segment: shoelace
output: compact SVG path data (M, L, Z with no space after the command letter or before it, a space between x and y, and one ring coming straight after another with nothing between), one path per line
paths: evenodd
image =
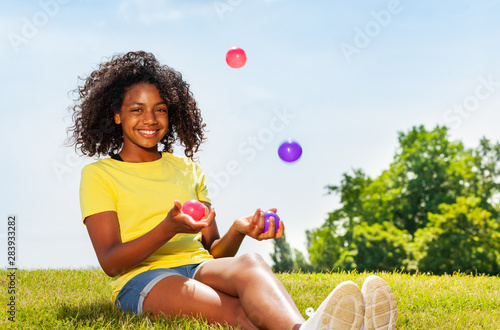
M305 312L305 313L309 318L313 316L314 314L314 309L311 307L310 307L306 309Z

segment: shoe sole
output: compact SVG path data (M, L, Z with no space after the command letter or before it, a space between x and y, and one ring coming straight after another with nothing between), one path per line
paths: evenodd
M364 298L365 309L364 324L363 326L364 330L391 330L396 328L397 310L396 300L388 284L381 278L374 275L370 275L363 284L361 291Z
M359 287L353 281L346 281L337 286L330 296L328 298L320 319L319 330L326 330L337 329L344 330L360 330L363 323L364 307L363 296Z

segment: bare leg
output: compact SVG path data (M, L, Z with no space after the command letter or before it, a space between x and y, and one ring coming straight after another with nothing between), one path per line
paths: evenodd
M276 278L271 269L259 254L250 253L237 257L216 259L205 264L197 272L195 279L206 284L216 290L231 296L239 298L239 302L244 312L251 322L261 329L298 329L304 321L294 302L280 281Z
M201 315L207 319L210 323L218 323L223 325L240 326L244 329L257 329L249 320L241 307L239 299L228 295L213 289L206 285L198 281L181 276L169 276L161 281L153 287L144 301L143 310L148 312L154 316L158 315L173 316L181 314L196 317Z

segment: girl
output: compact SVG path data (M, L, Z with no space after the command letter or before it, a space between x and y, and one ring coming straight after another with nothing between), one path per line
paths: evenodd
M78 98L72 107L74 124L71 128L74 145L84 154L90 156L111 156L84 167L81 178L80 197L82 216L100 264L105 273L112 277L112 298L118 308L138 314L203 316L210 322L251 329L302 329L333 328L360 329L365 313L364 299L360 288L351 281L344 282L331 293L306 323L290 296L261 257L252 253L235 257L245 235L258 240L281 238L285 229L281 220L277 232L274 220L269 221L269 230L263 234L264 216L262 209L257 209L254 214L236 219L226 234L220 237L215 219L215 211L210 205L204 173L193 158L204 138L204 126L200 112L187 84L179 73L159 63L152 54L139 51L113 57L93 72L77 90ZM382 292L385 296L377 300L389 313L387 324L395 323L395 300L386 283L378 277L365 281L367 289L363 288L365 295L376 297L376 292ZM200 200L206 207L204 219L196 221L181 211L182 203L191 199ZM172 155L174 143L179 143L184 149L185 158ZM365 320L365 328L370 328Z

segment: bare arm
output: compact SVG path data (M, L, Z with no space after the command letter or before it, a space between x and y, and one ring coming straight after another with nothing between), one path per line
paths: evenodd
M181 203L175 200L175 205L169 212L166 218L150 231L143 235L131 241L124 243L121 241L120 230L117 215L114 211L103 212L90 216L85 219L85 223L95 251L99 262L106 274L110 276L116 276L125 272L143 261L164 244L172 238L178 233L196 233L205 228L210 226L216 214L210 214L207 218L197 222L190 217L181 213Z

